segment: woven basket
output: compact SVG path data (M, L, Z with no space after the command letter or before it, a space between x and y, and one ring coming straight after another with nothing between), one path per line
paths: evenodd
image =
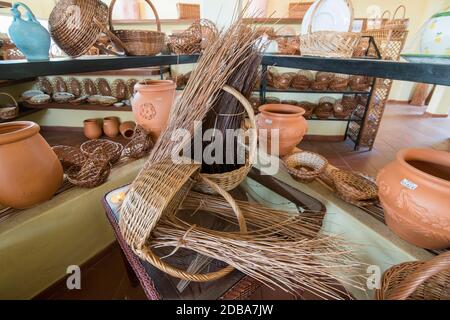
M305 15L306 13L313 3L314 2L297 2L293 3L290 3L289 6L289 18L291 18L302 19Z
M323 0L319 0L318 4L316 5L312 14L312 17L308 26L308 33L301 36L300 50L302 55L311 56L330 57L351 58L355 49L360 41L361 35L358 33L351 32L353 25L353 7L350 1L346 0L346 2L351 12L351 18L348 32L322 31L312 32L312 23L319 7L323 4Z
M154 145L151 139L151 135L146 132L141 126L137 126L132 137L130 142L125 146L120 157L123 158L139 159L149 154Z
M244 181L251 169L257 150L257 135L253 134L249 143L249 150L245 165L238 169L233 171L221 174L201 174L206 178L216 184L222 189L226 191L230 191L234 189ZM250 122L250 128L256 129L256 120L252 106L248 100L239 92L226 84L223 89L226 92L234 96L243 106L248 115ZM215 194L215 190L210 187L211 186L201 181L195 184L194 190L208 194Z
M327 119L333 115L333 109L335 102L336 104L336 99L329 97L322 97L319 101L318 105L315 111L316 116L320 119Z
M306 90L310 88L311 84L314 80L314 76L310 71L304 70L300 70L296 75L292 81L291 86L296 89L301 90Z
M221 278L232 272L234 268L230 266L215 272L203 274L194 274L184 270L178 269L167 263L155 254L151 248L151 235L157 224L161 225L163 218L168 219L175 218L175 214L196 181L204 183L226 200L236 214L241 233L247 233L247 228L245 219L235 200L224 190L218 185L204 176L199 174L200 165L194 164L175 164L170 158L156 163L147 164L134 182L121 207L121 218L119 224L123 237L137 255L143 260L148 262L160 270L176 278L188 281L201 282L213 281ZM198 226L186 224L189 228L187 232Z
M381 300L450 300L450 252L446 252L426 262L409 262L397 265L391 268L385 272L382 279L381 288L376 291L376 299Z
M349 75L341 74L335 74L334 78L330 81L329 88L330 90L339 91L343 91L347 89L349 84L349 80L350 76Z
M409 19L406 18L406 8L404 5L400 5L395 11L393 15L391 20L387 21L384 25L384 28L388 29L401 30L405 30L408 28L409 24ZM401 18L397 18L397 14L398 14L401 9L403 12L403 14Z
M10 106L0 106L0 120L8 120L17 117L19 110L19 106L15 98L11 95L7 93L4 93L0 92L0 95L5 96L11 99L14 105Z
M108 179L111 169L110 156L105 153L103 148L99 147L90 155L81 168L72 167L66 172L68 181L72 184L79 187L86 188L94 188L101 185Z
M198 54L217 38L218 32L216 25L211 21L207 19L200 19L192 24L188 29L182 32L177 34L173 34L169 37L168 46L171 51L172 52L178 55Z
M344 196L348 199L352 199L358 201L372 200L378 198L378 188L374 182L360 175L345 171L340 170L333 173L333 179L334 185L336 189L339 194Z
M291 85L293 78L293 76L289 73L284 73L282 74L274 74L273 77L273 87L280 90L284 90L288 89Z
M298 102L297 105L305 110L305 114L302 116L306 119L312 118L311 117L317 107L317 105L313 103L305 101L300 101L302 102Z
M305 151L296 153L286 156L282 160L289 173L296 179L302 182L307 183L312 182L322 174L323 174L329 162L322 156L316 153Z
M89 157L98 151L99 148L103 150L107 155L111 164L115 164L120 160L121 154L123 150L123 146L120 144L109 140L101 139L95 140L90 140L82 144L80 148L82 153Z
M278 37L276 40L278 45L278 53L284 55L299 55L300 53L300 38L297 36L294 37L290 36L286 36L282 37Z
M100 0L59 0L56 4L49 17L49 28L52 38L59 47L67 54L72 57L78 57L88 52L97 42L101 33L107 28L108 22L108 6Z
M346 104L341 100L338 100L335 104L333 108L334 110L334 114L335 118L342 119L344 119L348 117L355 111L356 107L356 105Z
M200 5L198 4L181 3L177 3L177 6L179 19L200 19Z
M350 78L349 85L350 83L350 88L355 91L365 91L369 90L370 86L369 80L367 77L363 76L353 75L355 76L351 76Z
M112 22L112 18L114 7L116 0L112 0L109 10L109 23L110 31L108 35L114 34L121 41L121 45L125 51L126 54L132 56L151 56L159 54L162 50L165 44L165 34L161 30L161 23L156 9L150 0L145 0L147 4L151 7L156 19L157 31L129 30L114 30Z
M65 172L73 167L73 170L80 170L83 165L87 159L86 155L78 148L67 146L60 145L52 147L53 152L54 151L61 163Z

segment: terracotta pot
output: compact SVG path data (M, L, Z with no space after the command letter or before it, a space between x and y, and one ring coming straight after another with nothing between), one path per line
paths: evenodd
M120 127L119 119L116 117L107 117L103 119L103 131L107 137L114 138L117 137L119 134L119 125Z
M40 127L35 122L13 122L0 124L0 203L5 206L20 209L28 208L48 200L53 196L62 184L63 180L63 169L56 155L47 143L39 133Z
M84 121L84 133L87 138L91 140L97 139L101 137L103 132L102 133L102 128L100 124L98 119L88 119Z
M306 113L304 109L296 106L283 104L266 104L259 108L260 113L257 118L257 123L258 129L266 129L269 131L259 131L259 138L268 140L267 145L267 151L270 153L281 156L289 154L302 140L307 131L308 127L307 122L303 116ZM273 132L270 130L275 130L279 129L279 153L274 150L272 152L272 142ZM261 139L260 144L263 148L267 144L261 143Z
M385 211L385 218L388 225L395 233L405 240L419 247L430 249L447 249L450 245L450 153L428 149L406 149L399 152L396 160L380 171L377 180L380 200Z
M123 137L129 140L133 137L136 126L136 125L134 122L130 121L126 122L123 122L120 126L120 132Z
M172 81L168 80L145 80L136 84L134 90L135 94L132 100L132 107L137 124L144 128L148 132L150 132L155 142L158 139L162 131L166 128L175 95L176 84Z

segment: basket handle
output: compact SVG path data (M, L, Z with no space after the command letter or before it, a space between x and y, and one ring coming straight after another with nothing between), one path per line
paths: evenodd
M135 252L143 259L147 261L160 270L176 278L187 281L200 282L207 282L219 279L234 271L234 267L228 266L218 271L204 274L195 274L179 269L168 264L159 257L153 253L149 246L143 246ZM201 179L215 191L225 198L235 213L239 223L240 232L244 234L247 233L247 228L244 216L236 202L229 193L224 190L217 184L200 174L197 176Z
M256 124L256 119L251 103L238 91L229 85L225 85L223 88L224 91L230 94L238 100L243 106L245 110L248 115L252 129L256 129L257 125ZM250 149L249 152L249 163L253 165L253 159L255 158L257 150L257 134L251 135L252 140L249 144Z
M384 18L384 17L387 12L388 16L387 20L390 20L391 18L391 12L389 10L385 10L382 14L380 18L383 22Z
M450 271L450 251L438 256L426 262L416 270L407 276L392 292L388 297L389 300L405 300L414 293L419 286L432 277L444 271Z
M6 96L10 98L13 101L16 108L18 107L18 103L16 99L11 95L5 92L0 92L0 95Z
M312 32L312 23L316 14L318 9L324 1L325 0L319 0L312 13L311 18L309 22L308 29L308 34L311 34ZM351 2L352 1L346 0L345 1L350 10L350 15L351 13L349 28L348 32L352 32L353 28L354 14L354 8Z
M403 5L399 5L401 6L398 6L394 13L392 17L392 20L396 20L397 13L398 13L400 9L403 9L403 15L401 19L405 19L406 15L406 7Z
M157 27L157 31L160 32L161 32L161 24L159 16L155 7L151 1L149 0L145 0L147 3L151 8L154 14L156 21ZM112 24L113 10L117 0L112 0L109 9L109 26L111 31L113 32L114 31L113 22Z

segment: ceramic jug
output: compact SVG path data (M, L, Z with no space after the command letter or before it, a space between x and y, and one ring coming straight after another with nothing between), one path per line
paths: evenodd
M49 32L39 23L29 8L24 3L15 3L12 7L11 12L14 19L9 29L9 33L10 37L19 50L25 55L28 61L38 61L49 60L49 53L51 41ZM22 6L25 10L26 20L22 18L21 13L18 8Z

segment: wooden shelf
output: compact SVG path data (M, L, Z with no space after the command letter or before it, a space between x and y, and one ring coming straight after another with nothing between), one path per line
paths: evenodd
M155 25L157 20L153 19L143 19L141 20L113 20L113 24L116 25L124 24L139 25ZM195 19L160 19L160 23L162 24L181 25L189 25L196 21Z
M128 112L132 111L132 108L127 106L122 107L106 106L87 104L74 105L69 103L50 103L42 105L33 105L27 102L21 103L27 108L36 110L49 109L73 110L96 111L100 111L123 112Z
M97 72L77 73L71 75L75 76L113 76L117 77L122 76L157 76L161 74L160 67L144 67L140 68L136 68L119 70L113 70ZM163 74L169 73L171 67L164 66L162 68Z
M15 117L11 119L4 120L0 119L0 123L5 123L9 122L14 121L22 117L35 113L40 111L39 109L35 109L21 108L18 115Z
M0 1L0 9L3 8L11 8L12 6L12 4L8 2L4 1Z
M243 23L252 24L275 24L279 25L288 24L301 24L303 20L304 19L296 18L245 18Z
M37 79L33 78L27 78L29 79L11 80L0 80L0 88L4 87L11 86L19 84L21 84L29 82L33 82Z

